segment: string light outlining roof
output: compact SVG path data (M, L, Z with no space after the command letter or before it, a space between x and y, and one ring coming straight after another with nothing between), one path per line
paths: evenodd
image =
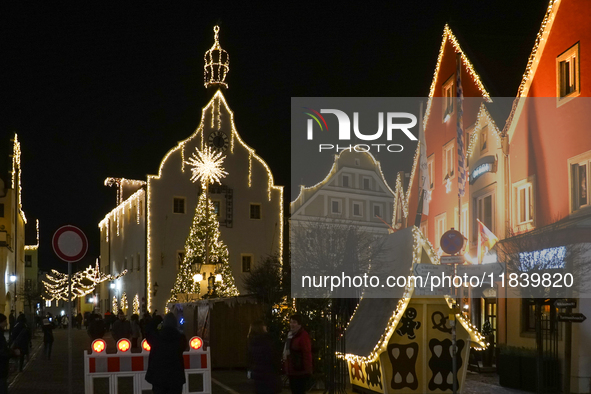
M227 52L223 49L221 47L219 43L219 36L218 36L220 28L217 25L213 28L214 32L214 43L210 49L205 53L204 62L205 60L204 69L204 86L207 88L211 86L222 86L228 89L228 86L225 79L229 71L229 57Z

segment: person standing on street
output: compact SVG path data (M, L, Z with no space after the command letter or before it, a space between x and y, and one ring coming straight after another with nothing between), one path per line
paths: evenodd
M280 355L273 343L272 337L268 334L267 329L263 321L257 321L251 324L248 339L248 350L249 370L251 373L251 378L255 381L255 394L273 394L281 392L282 388L282 383L280 379L279 374L281 368Z
M7 380L9 372L9 359L13 356L19 356L18 350L11 350L8 345L5 337L4 332L6 330L8 323L7 317L3 314L0 313L0 394L8 394L8 385Z
M18 318L16 324L12 333L11 343L12 347L19 349L20 353L19 372L23 370L25 356L28 358L30 343L31 345L31 332L26 320L25 314L21 314Z
M283 353L283 359L285 363L285 367L290 383L290 388L293 394L303 394L307 391L312 373L312 364L311 341L309 335L302 326L303 318L300 314L295 314L290 317L290 329Z
M165 316L161 330L157 329L160 319L155 317L146 328L146 339L151 348L149 356L148 368L146 373L145 380L152 384L152 390L154 394L181 394L185 380L183 353L187 345L187 341L185 337L177 328L177 320L173 313L169 313Z
M106 331L105 323L99 314L91 314L89 318L90 322L87 331L92 341L103 337Z
M9 323L9 339L12 335L12 332L16 323L15 311L13 310L11 310L8 321Z
M112 335L116 342L123 338L130 339L131 337L131 327L130 322L126 319L125 315L122 310L118 311L117 319L112 326Z
M75 318L76 322L77 329L80 330L81 328L83 318L81 313L78 313Z
M130 323L131 329L131 348L137 348L138 346L138 341L141 334L141 331L139 323L139 315L137 314L132 314Z
M50 360L51 356L52 346L54 341L53 330L53 326L48 318L43 319L43 324L42 328L44 337L43 339L44 345L44 354L47 360Z
M62 327L64 329L68 329L69 319L68 315L64 315L61 321Z

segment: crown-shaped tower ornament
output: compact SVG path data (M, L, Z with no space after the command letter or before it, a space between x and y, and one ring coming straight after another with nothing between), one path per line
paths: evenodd
M214 32L214 44L205 54L204 61L205 59L204 72L204 86L207 88L211 86L219 85L228 88L228 86L225 79L229 70L229 57L227 52L220 47L218 35L220 29L217 25L213 28Z

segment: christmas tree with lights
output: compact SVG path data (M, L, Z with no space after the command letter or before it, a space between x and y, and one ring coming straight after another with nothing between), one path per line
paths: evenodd
M166 304L178 302L178 294L185 293L200 293L200 283L193 278L199 274L198 270L204 264L216 264L215 274L221 275L221 281L216 281L216 289L215 294L219 297L235 296L239 294L229 264L227 247L221 239L217 215L213 204L207 195L207 189L210 182L216 182L221 183L219 179L227 174L221 167L224 157L206 147L203 151L198 151L186 163L192 165L192 181L201 181L203 191L199 198L190 232L185 244L185 255L179 269L175 283L171 291L171 297Z

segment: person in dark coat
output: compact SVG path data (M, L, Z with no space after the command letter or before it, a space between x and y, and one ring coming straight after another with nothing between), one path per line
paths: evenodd
M13 310L11 310L8 320L9 324L9 337L10 339L11 335L16 323L15 311Z
M161 330L156 329L161 320L159 317L155 317L146 328L146 339L151 348L149 356L148 368L146 373L145 380L153 385L152 390L154 394L181 394L185 380L183 353L187 345L187 341L184 335L178 330L176 317L171 312L165 316Z
M81 328L83 318L81 313L78 313L75 318L76 325L78 330L82 329Z
M145 312L142 318L139 323L141 331L141 335L144 339L146 336L146 326L149 325L152 318L149 312Z
M20 353L19 371L23 371L24 360L28 355L31 342L31 332L26 320L25 314L21 314L18 318L16 324L12 333L11 344L14 347L19 349Z
M106 331L105 323L99 314L91 314L89 318L89 323L87 332L92 341L103 337Z
M9 372L9 359L13 356L18 356L18 350L12 351L9 347L5 337L4 332L8 325L8 321L5 315L0 313L0 394L8 394L8 387L7 380Z
M267 332L267 328L262 321L257 321L251 324L248 339L248 351L249 369L251 373L251 378L255 381L255 394L273 394L281 392L281 382L279 377L280 365L280 355L273 343L271 336Z
M50 360L51 356L52 346L54 341L53 330L53 326L47 317L46 319L43 319L43 324L42 329L44 337L43 336L44 348L44 353L47 360Z
M301 315L295 314L290 317L290 329L284 350L283 356L286 372L289 378L290 387L293 394L304 394L308 388L312 373L312 364L311 341L309 335L302 326L303 319Z
M122 310L118 311L117 319L112 326L112 335L116 342L123 338L130 339L131 337L131 327L130 322L126 319L125 315Z

